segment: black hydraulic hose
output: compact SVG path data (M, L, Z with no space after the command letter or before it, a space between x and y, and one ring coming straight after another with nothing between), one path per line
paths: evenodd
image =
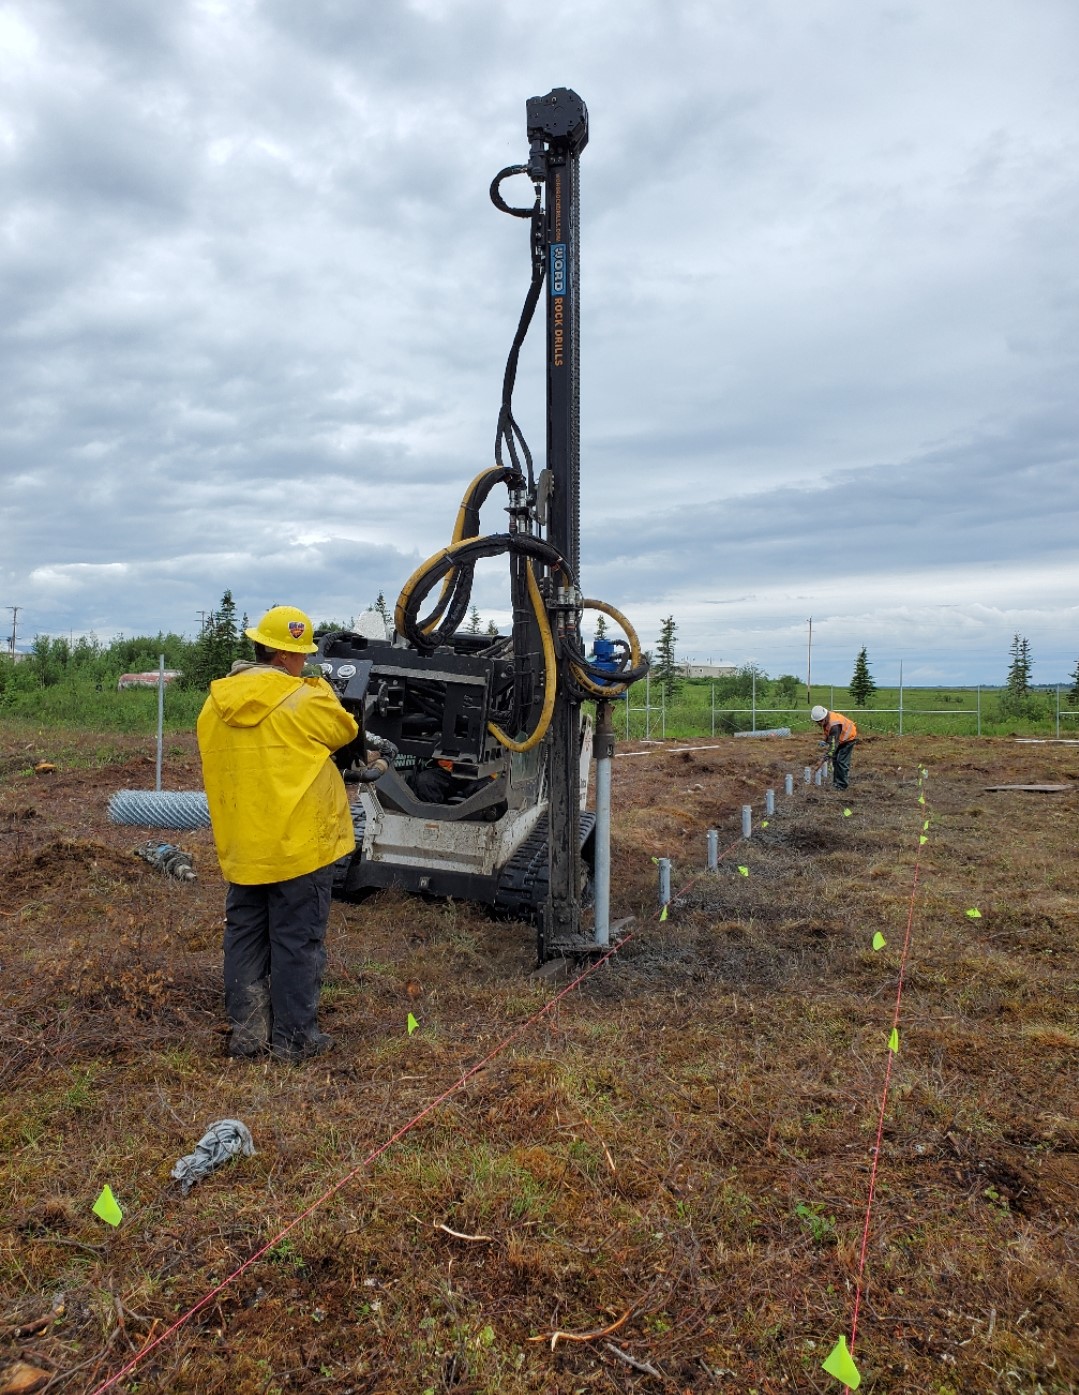
M507 177L528 172L527 166L511 166L501 171L492 182L490 193L493 204L502 211L512 216L531 218L531 250L532 272L531 280L508 356L504 375L502 398L496 429L495 460L501 468L507 455L511 467L520 479L527 477L530 493L535 489L532 454L512 411L512 398L521 349L539 300L545 275L545 256L540 186L535 184L535 200L531 209L515 208L507 204L500 194L500 183Z
M547 542L527 534L514 533L468 538L444 548L423 563L406 583L398 599L395 615L395 628L419 650L429 652L450 641L464 615L459 597L465 585L470 586L472 569L479 560L509 552L531 557L548 568L565 574L567 584L573 585L574 581L564 560L558 551ZM429 618L418 618L419 607L427 595L450 570L456 573L448 607L440 604L441 623L434 626Z

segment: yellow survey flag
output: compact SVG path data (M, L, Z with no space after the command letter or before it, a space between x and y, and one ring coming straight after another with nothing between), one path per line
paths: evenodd
M406 1026L408 1035L412 1035L417 1030L419 1023L411 1012L408 1014Z
M769 820L763 820L761 824L761 828L765 828L769 826Z
M123 1214L109 1186L106 1184L102 1189L92 1208L93 1213L106 1222L114 1227L120 1224Z
M890 1034L888 1042L888 1050L894 1053L898 1053L899 1049L899 1034L897 1029L893 1028Z
M822 1364L823 1370L834 1377L849 1389L857 1389L861 1382L861 1376L847 1347L845 1337L840 1336L836 1345Z
M668 920L668 905L666 902L662 908L661 913L659 918L661 922Z
M843 817L848 817L852 816L852 811L849 807L845 807L843 811Z
M737 870L741 876L745 877L749 877L749 868L743 865L739 865Z
M920 845L925 845L928 841L927 835L921 834L919 839Z
M924 794L920 794L918 799L918 803L924 806L926 802Z
M886 946L887 942L883 934L879 931L874 934L872 945L874 950L878 951Z
M982 918L980 910L975 907L967 909L965 913L968 918L975 919Z

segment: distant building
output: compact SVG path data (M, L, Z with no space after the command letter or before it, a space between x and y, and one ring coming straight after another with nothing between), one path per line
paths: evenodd
M736 676L739 666L731 664L710 664L686 663L678 666L678 672L687 678L724 678Z
M129 688L157 688L159 680L159 672L155 670L145 672L125 674L120 677L117 684L117 690L122 691ZM164 670L163 677L166 685L182 677L181 671Z

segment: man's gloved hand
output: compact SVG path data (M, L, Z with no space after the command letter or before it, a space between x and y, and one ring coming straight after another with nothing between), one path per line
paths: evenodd
M375 754L384 757L390 764L395 760L398 754L398 748L392 741L387 738L380 737L370 732L364 731L364 738L366 745L374 750ZM368 758L369 762L373 752L369 749Z
M386 773L389 767L389 761L374 751L367 751L367 766L360 771L359 777L360 783L374 783Z

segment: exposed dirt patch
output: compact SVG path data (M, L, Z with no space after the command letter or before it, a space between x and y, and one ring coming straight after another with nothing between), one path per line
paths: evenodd
M153 831L108 824L107 800L117 789L152 789L154 765L143 741L21 731L0 736L0 1156L5 1188L0 1374L22 1359L67 1391L93 1391L270 1240L273 1246L112 1388L140 1392L645 1392L837 1391L820 1364L841 1333L850 1337L855 1290L863 1288L855 1351L866 1391L1062 1395L1079 1384L1079 1123L1079 873L1074 855L1078 794L986 793L985 784L1079 781L1077 748L996 741L871 738L859 746L848 794L803 783L814 742L717 740L708 752L655 747L614 761L614 915L635 917L622 951L545 1012L566 978L535 978L532 930L494 922L469 907L386 894L333 910L322 1020L339 1049L302 1069L227 1059L220 993L221 882L207 831L180 837L200 872L195 884L172 883L133 854ZM168 1172L215 1118L249 1125L256 1155L225 1164L183 1198ZM199 787L193 739L173 737L164 787ZM125 1211L115 1231L90 1210L107 1182ZM673 859L672 903L660 921L655 856ZM707 829L718 830L720 871L705 873ZM873 1161L877 1168L864 1267L861 1248ZM741 805L753 805L753 837L741 836ZM776 811L763 827L765 790L776 791Z

